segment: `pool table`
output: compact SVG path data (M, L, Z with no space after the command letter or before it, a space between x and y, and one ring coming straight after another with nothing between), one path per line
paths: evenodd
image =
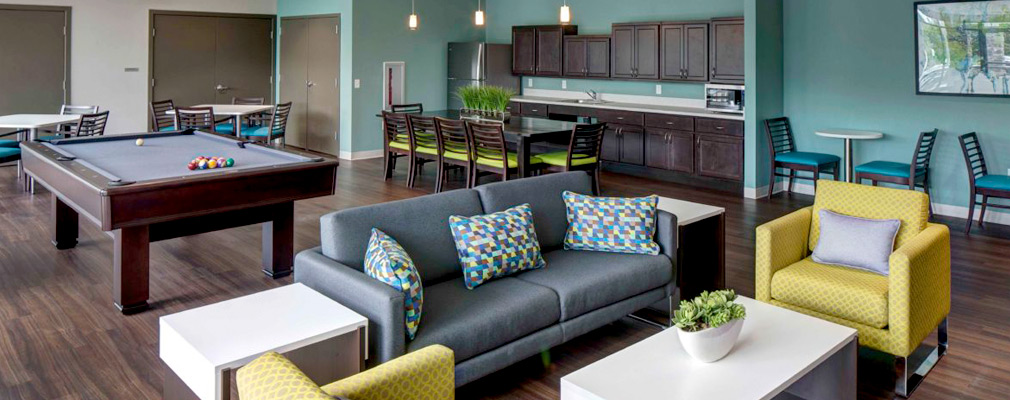
M237 138L192 130L180 131L130 134L22 143L22 157L26 173L52 192L52 242L59 250L72 248L77 245L79 216L84 216L114 238L114 261L113 292L115 305L126 315L148 309L149 287L149 246L151 242L253 224L263 223L262 271L274 278L290 275L293 264L293 201L334 194L338 161L254 143ZM233 158L236 164L229 168L188 170L187 164L200 155ZM145 139L143 145L136 145L137 138Z

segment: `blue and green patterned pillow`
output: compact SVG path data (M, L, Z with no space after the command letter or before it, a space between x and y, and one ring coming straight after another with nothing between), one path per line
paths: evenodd
M581 250L655 255L659 254L660 249L653 239L656 231L656 219L658 199L656 195L638 198L594 197L565 191L563 195L569 225L564 242L564 249L569 250Z
M546 264L542 257L539 243L534 229L532 211L528 203L496 213L472 217L450 216L449 223L464 274L464 281L467 288L472 289L489 280L510 275L525 270L543 268Z
M408 338L413 340L417 331L422 313L423 293L420 276L411 258L396 240L377 229L373 228L366 252L364 269L366 274L404 293L405 325Z

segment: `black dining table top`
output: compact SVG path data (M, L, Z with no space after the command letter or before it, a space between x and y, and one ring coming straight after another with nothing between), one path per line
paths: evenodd
M504 125L504 131L506 134L527 137L549 134L555 134L561 132L571 132L576 123L572 122L552 120L543 118L511 116L510 120ZM429 117L440 117L450 119L459 119L461 113L457 110L439 110L424 112L418 115ZM381 113L376 115L381 117Z

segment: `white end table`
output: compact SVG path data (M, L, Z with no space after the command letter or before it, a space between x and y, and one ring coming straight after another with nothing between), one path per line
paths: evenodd
M855 400L857 395L856 374L857 348L857 333L854 329L739 296L738 301L746 307L747 315L741 334L733 350L724 359L708 364L694 360L682 349L676 329L668 329L561 378L561 400L697 400L757 400L772 399L784 392L804 398L831 400Z
M12 115L0 116L0 128L27 130L27 135L23 134L19 132L17 139L19 141L32 141L38 138L38 130L59 125L78 121L82 117L78 115L46 114L14 114ZM18 177L24 181L24 190L34 193L34 186L30 177L24 174L23 167L20 160L18 162Z
M831 138L838 138L844 140L844 161L845 165L844 172L844 180L847 182L852 182L854 178L854 173L852 140L873 140L882 138L884 134L880 132L856 130L838 129L817 130L815 134L819 136Z
M677 274L677 284L682 298L692 298L698 296L702 291L725 288L725 208L663 197L659 197L657 208L671 213L677 216L678 227Z
M167 366L164 389L165 399L194 398L208 400L230 398L231 371L248 363L268 351L275 351L286 356L316 382L332 382L363 370L367 352L367 319L351 310L300 283L290 285L185 311L160 318L160 357Z

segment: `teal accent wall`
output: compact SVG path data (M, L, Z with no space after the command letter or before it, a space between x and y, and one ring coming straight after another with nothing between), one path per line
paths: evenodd
M856 164L873 160L910 161L919 132L939 128L940 134L933 155L931 175L933 202L968 207L968 176L957 138L959 134L978 131L992 173L1005 174L1010 166L1010 99L915 95L913 0L864 0L830 1L784 0L784 111L792 120L798 147L804 151L828 152L842 156L842 141L815 136L814 131L821 128L844 128L877 130L886 133L885 139L855 143Z
M745 117L745 172L744 183L747 188L757 188L767 184L769 169L768 147L763 121L781 115L783 111L783 12L783 0L746 0L745 11L745 103L747 111Z
M280 28L281 18L285 17L336 14L340 14L341 28L341 64L340 77L341 81L340 102L340 149L346 151L352 148L353 84L352 70L353 48L353 28L354 24L352 0L277 0L278 26L277 32L283 33ZM280 39L277 43L277 76L280 76ZM278 102L289 101L281 98L278 79L276 92Z

